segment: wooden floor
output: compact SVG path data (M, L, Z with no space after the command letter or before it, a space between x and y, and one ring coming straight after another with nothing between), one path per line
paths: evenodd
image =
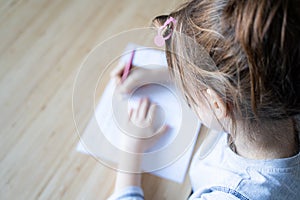
M93 158L76 152L76 145L79 141L73 120L72 105L72 88L78 68L86 55L95 45L112 35L132 28L148 26L154 16L169 12L180 4L181 0L121 0L97 0L93 1L75 0L2 0L0 4L0 120L1 131L0 148L0 199L104 199L112 193L115 179L115 171L102 165ZM143 184L145 189L146 199L162 200L167 199L185 199L190 191L188 178L182 186L150 175L144 175ZM83 107L77 114L83 123L77 128L82 132L90 117L89 112Z

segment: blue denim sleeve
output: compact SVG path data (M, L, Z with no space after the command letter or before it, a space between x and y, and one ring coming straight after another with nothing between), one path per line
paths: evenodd
M201 194L200 196L193 195L188 199L191 200L222 200L220 199L225 200L239 200L241 199L237 197L226 193L224 193L220 191L213 191L215 192Z
M113 194L107 199L110 200L144 200L144 196L143 191L140 187L134 186L129 186L131 187L127 187L122 190L119 191Z
M235 190L231 189L227 187L216 186L208 189L200 190L196 191L189 199L190 200L220 200L218 199L227 200L250 200L247 197Z

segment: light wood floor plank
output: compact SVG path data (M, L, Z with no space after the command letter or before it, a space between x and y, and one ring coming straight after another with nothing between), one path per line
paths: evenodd
M149 1L144 0L138 1L129 0L121 1L45 0L30 0L14 1L0 1L0 128L0 199L106 199L113 191L115 176L115 171L99 162L92 157L80 154L75 149L79 139L73 119L72 104L72 95L73 85L80 65L87 53L99 43L111 36L133 28L149 26L156 15L168 13L173 8L180 4L181 0L173 0L161 1L157 0ZM158 178L152 175L146 174L142 177L146 199L185 199L190 191L189 178L182 185ZM91 116L83 96L77 100L82 104L82 108L76 111L76 116L80 122L77 127L79 132L83 131ZM84 73L85 80L81 84L82 88L89 88L94 83L90 80L98 74ZM116 54L123 50L116 48ZM106 67L99 65L99 69ZM105 87L101 84L100 89Z

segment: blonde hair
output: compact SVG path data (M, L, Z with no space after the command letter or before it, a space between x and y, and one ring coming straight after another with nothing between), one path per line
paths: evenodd
M166 41L166 51L169 68L175 80L179 80L184 93L191 105L203 101L201 90L205 87L213 89L226 104L228 108L229 114L234 123L237 119L249 127L255 124L262 124L267 121L286 119L290 118L300 113L300 22L299 3L295 0L191 0L169 15L175 18L177 22L173 36ZM204 50L208 53L215 65L202 61L199 52ZM162 25L168 16L155 18L154 23ZM183 35L188 36L189 39L184 39ZM195 43L200 46L195 47Z

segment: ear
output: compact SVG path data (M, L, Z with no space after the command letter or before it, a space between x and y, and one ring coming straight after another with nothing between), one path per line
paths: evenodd
M206 89L206 95L209 103L212 110L215 114L218 119L224 119L227 115L227 108L226 104L217 94L214 90L210 89Z
M164 26L163 25L168 18L168 15L160 15L162 16L158 16L152 21L152 25L157 28L162 27L160 26Z

